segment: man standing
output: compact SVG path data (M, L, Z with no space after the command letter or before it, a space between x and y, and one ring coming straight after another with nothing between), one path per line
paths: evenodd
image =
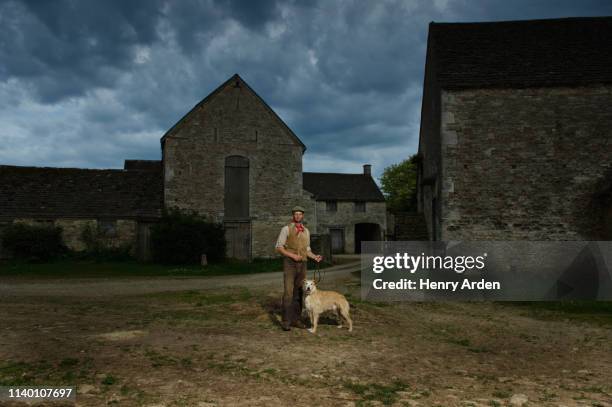
M284 283L282 325L283 330L289 331L291 326L305 328L304 324L300 321L302 308L302 284L306 277L307 265L308 257L317 262L322 261L322 256L316 255L311 251L309 230L303 224L304 208L297 206L292 209L292 221L281 229L276 245L276 250L284 256L283 261Z

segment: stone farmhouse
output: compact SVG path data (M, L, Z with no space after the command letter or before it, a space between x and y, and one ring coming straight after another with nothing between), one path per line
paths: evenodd
M89 228L109 238L113 245L131 245L134 254L143 259L150 258L150 228L161 216L163 208L173 207L198 212L213 221L223 223L226 233L228 256L245 259L275 256L274 246L281 227L290 221L292 206L305 206L307 224L314 238L329 233L333 251L337 253L352 253L359 250L361 240L383 240L386 227L386 207L384 198L372 177L370 165L364 165L362 173L353 174L302 172L302 160L306 146L282 120L237 73L201 101L164 134L161 140L161 160L125 160L124 169L91 169L0 166L0 229L11 222L52 223L63 227L64 239L68 246L77 250L84 249L83 230Z
M612 240L612 17L603 17L481 23L431 23L429 27L419 146L418 203L427 223L429 238L433 240Z

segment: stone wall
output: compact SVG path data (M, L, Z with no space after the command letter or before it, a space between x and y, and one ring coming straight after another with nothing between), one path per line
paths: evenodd
M165 183L165 206L193 210L217 222L224 221L224 181L226 156L237 155L249 158L249 210L251 222L251 257L267 257L276 255L274 248L280 228L291 220L291 208L309 198L302 196L302 163L303 145L246 84L239 79L238 88L232 80L220 88L189 114L175 129L171 129L163 142L163 163Z
M412 241L429 240L429 237L427 227L423 213L411 212L398 212L393 215L394 219L393 239L397 241Z
M430 239L434 240L439 239L440 234L441 188L440 176L441 172L441 148L440 137L441 119L440 90L437 83L436 72L436 53L428 49L427 57L425 81L423 89L422 111L419 139L419 163L417 175L417 199L418 211L423 213L427 226ZM432 44L428 42L428 48Z
M52 220L43 220L28 218L19 218L14 221L31 225L52 224L62 228L62 239L68 248L75 251L81 251L87 248L83 238L83 231L89 227L95 233L98 229L98 220L94 219L71 219L63 218ZM114 220L115 224L113 235L103 237L103 244L108 248L130 247L131 253L135 253L137 242L137 221L124 219Z
M362 223L373 223L379 225L381 233L380 239L384 239L384 235L387 227L386 222L386 202L366 202L366 212L354 212L354 202L348 201L337 201L337 211L329 213L326 209L326 201L316 201L317 233L329 233L330 228L344 228L345 253L355 253L355 224Z
M506 89L471 90L442 92L442 127L441 131L442 151L442 239L473 240L570 240L597 239L602 237L602 220L609 209L597 201L597 197L607 194L601 189L609 183L612 172L612 87L595 87Z

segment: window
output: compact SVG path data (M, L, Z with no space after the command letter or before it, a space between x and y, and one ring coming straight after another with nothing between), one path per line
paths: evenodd
M329 212L336 212L337 210L337 202L335 201L326 201L326 211Z
M98 229L99 232L102 236L107 237L115 237L117 234L117 224L116 220L99 220L97 221Z
M366 210L366 205L365 201L355 201L354 204L354 212L365 212Z

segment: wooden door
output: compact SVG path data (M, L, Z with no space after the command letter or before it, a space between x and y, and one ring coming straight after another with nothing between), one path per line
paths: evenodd
M151 233L150 229L153 223L145 222L138 222L137 239L137 256L138 260L143 261L148 261L152 260L151 245Z
M251 225L250 221L236 222L229 222L224 222L226 245L226 253L227 257L243 260L251 260Z
M344 230L340 228L330 228L331 245L331 249L333 254L344 253Z

